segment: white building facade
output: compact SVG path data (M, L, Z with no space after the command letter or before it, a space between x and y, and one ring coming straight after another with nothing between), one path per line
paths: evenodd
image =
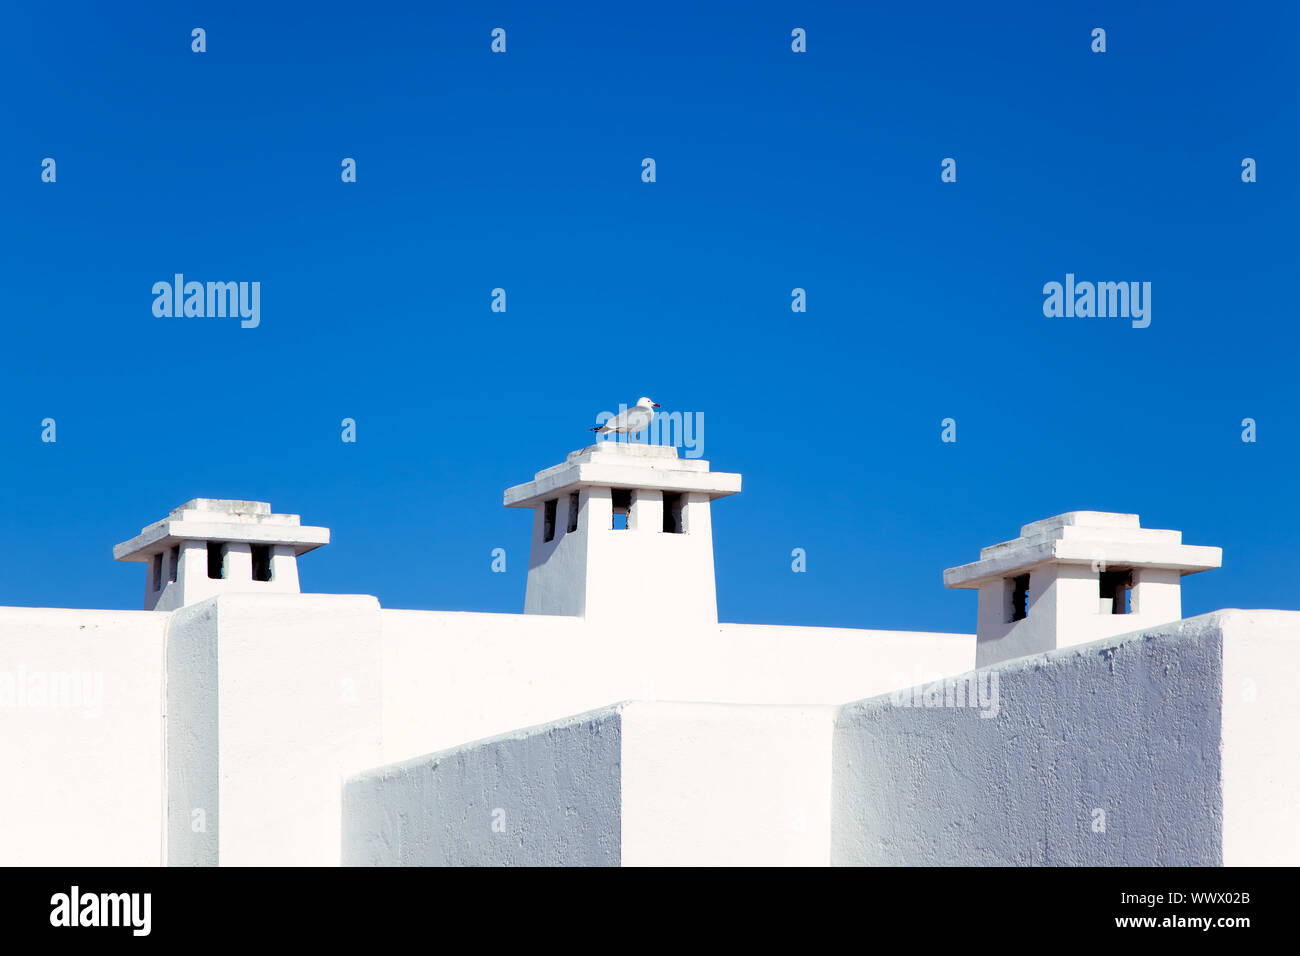
M1076 512L1024 526L1017 542L984 550L978 563L945 572L946 584L981 590L976 635L719 623L714 585L711 505L740 490L741 477L678 458L672 448L608 443L581 450L505 493L505 505L534 512L524 614L385 610L373 596L300 593L296 557L329 541L328 533L256 502L196 499L115 549L115 557L146 564L145 611L0 608L0 760L12 770L0 784L0 864L229 865L1084 863L1300 862L1300 835L1290 813L1300 798L1299 709L1281 683L1300 660L1300 612L1232 611L1181 621L1177 586L1183 574L1219 566L1218 549L1184 547L1173 532L1141 530L1134 516ZM1027 572L1026 613L1013 621L1006 589ZM978 839L966 846L943 840L956 818ZM949 684L979 690L964 706L945 704ZM1099 808L1112 820L1099 839L1092 824ZM900 693L922 674L925 693Z

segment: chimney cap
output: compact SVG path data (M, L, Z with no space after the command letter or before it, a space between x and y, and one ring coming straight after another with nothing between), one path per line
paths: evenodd
M537 472L533 480L505 490L503 502L506 507L525 508L537 507L541 502L583 487L602 487L702 493L713 499L737 493L741 490L741 474L710 472L708 461L700 459L680 459L674 446L605 441L569 453L564 462Z
M1221 567L1223 551L1217 547L1183 545L1179 530L1141 529L1138 515L1091 511L1074 511L1028 523L1022 527L1020 537L981 549L979 561L945 570L943 574L945 586L951 588L978 588L1046 563L1081 565L1090 565L1100 561L1111 567L1161 568L1179 570L1183 575Z
M183 541L194 540L282 545L292 547L295 555L300 555L330 542L329 528L301 525L299 514L273 514L269 503L250 500L195 498L170 511L167 517L143 528L140 534L113 547L114 559L120 561L142 561Z

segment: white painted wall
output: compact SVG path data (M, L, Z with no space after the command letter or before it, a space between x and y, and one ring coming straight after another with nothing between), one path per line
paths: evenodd
M839 863L973 865L1294 865L1300 858L1300 831L1294 819L1300 799L1300 700L1292 686L1300 667L1300 612L1228 610L1168 623L1138 632L998 664L980 673L999 676L999 711L991 720L970 709L898 707L890 696L843 707L837 724L834 857ZM1096 811L1105 811L1104 830L1094 829Z
M82 610L0 607L0 865L127 866L159 865L163 850L163 650L168 614L142 611ZM88 678L77 694L57 695L43 703L31 694L42 684L71 690L67 677Z
M188 705L169 720L169 779L173 785L169 809L170 858L174 863L212 862L211 834L216 834L218 860L223 865L338 865L342 779L381 762L380 618L377 600L370 596L225 594L177 612L169 638L178 669L216 679L216 695L192 687L185 696ZM205 811L208 833L192 833L195 809Z
M830 708L632 701L367 772L348 784L346 863L621 863L625 865L834 864L957 865L1291 865L1300 855L1293 810L1300 805L1300 703L1287 686L1300 652L1300 612L1226 611L999 664L978 674L986 686L996 677L995 707L906 707L890 695ZM494 807L527 824L527 834L493 835L488 822ZM620 768L617 781L601 770Z
M165 800L167 859L177 865L328 864L338 862L340 781L348 773L600 707L631 696L813 706L877 693L920 675L954 673L969 667L974 636L716 624L698 629L642 625L615 628L564 616L382 611L373 597L225 594L167 613L3 609L0 658L14 668L103 671L109 696L98 720L4 709L6 764L22 771L5 777L4 821L24 821L9 832L8 854L14 860L160 863ZM40 828L81 833L50 850ZM129 812L134 823L101 825L95 814ZM166 700L166 770L164 766L164 696Z
M1216 614L1141 632L1000 663L973 675L995 693L997 707L901 706L915 700L909 693L858 702L842 707L835 730L833 861L839 865L1065 865L1158 866L1217 865L1221 860L1220 737L1220 638Z
M628 702L363 773L349 781L344 795L344 864L368 865L826 865L830 859L831 747L835 709L675 703Z
M621 706L611 706L545 725L523 729L359 774L347 783L343 797L342 859L344 865L618 865L620 861L621 763Z
M608 748L618 743L617 835L582 846L583 860L608 862L608 838L617 842L620 862L825 862L833 828L823 827L824 794L855 785L863 846L889 846L900 861L956 862L1203 862L1208 852L1230 864L1293 864L1299 857L1300 701L1288 684L1300 666L1300 612L1228 611L1003 664L999 718L890 707L887 699L843 707L837 731L827 730L834 706L968 671L973 636L725 624L694 628L612 627L567 617L382 610L366 596L230 594L171 613L0 608L0 817L0 865L337 864L344 841L341 783L352 774L387 774L386 764L457 746L459 767L478 767L457 793L478 779L480 811L491 793L514 793L513 814L541 827L599 779L609 805ZM90 675L87 707L51 707L17 699L15 681L37 674ZM1093 840L1085 818L1092 805L1110 808L1109 845ZM464 743L504 733L493 771ZM488 847L469 832L447 851L464 863ZM575 729L551 733L539 758L526 727L546 722ZM618 717L599 720L599 741L572 715L602 709ZM391 819L371 835L351 834L373 853L397 824ZM940 846L931 837L959 818L964 842ZM578 852L538 835L530 854ZM840 862L872 862L850 849ZM1043 849L1032 841L1056 833Z
M608 705L617 699L686 700L750 704L813 705L850 701L922 680L969 670L974 656L974 635L728 624L672 628L630 617L617 627L571 617L383 610L383 758L389 763Z
M631 702L622 707L622 774L621 859L624 866L827 866L830 860L832 751L836 707L795 707Z
M1300 671L1300 612L1264 610L1232 610L1214 615L1221 621L1223 648L1222 694L1223 858L1224 865L1296 866L1300 860L1300 826L1296 825L1300 804L1300 697L1295 684Z

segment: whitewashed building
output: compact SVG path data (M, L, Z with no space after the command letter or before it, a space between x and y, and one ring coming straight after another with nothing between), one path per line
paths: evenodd
M979 562L944 572L947 585L980 590L976 634L750 625L718 622L710 509L741 489L741 479L662 447L602 442L506 491L505 505L533 510L533 533L523 615L384 609L373 596L300 593L297 557L328 542L330 534L259 502L195 499L115 549L116 559L145 563L145 611L0 608L0 864L151 865L729 864L1225 864L1299 862L1300 706L1285 684L1300 662L1300 612L1232 610L1181 620L1180 577L1220 565L1218 549L1182 545L1177 532L1141 530L1136 516L1075 512L1026 525L1019 540L985 549Z

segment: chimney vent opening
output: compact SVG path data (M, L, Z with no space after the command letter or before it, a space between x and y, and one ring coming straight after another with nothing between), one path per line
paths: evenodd
M631 489L612 489L612 529L617 530L626 530L628 526L628 519L631 506Z
M1029 594L1030 574L1022 574L1009 579L1010 601L1010 609L1009 622L1024 620L1027 616L1027 611Z
M272 578L271 567L271 550L270 545L262 544L253 544L249 547L251 551L252 577L254 581L270 582Z
M678 492L663 492L663 533L683 534L682 505L682 494Z
M1130 614L1130 597L1132 585L1132 569L1099 572L1099 596L1101 600L1111 600L1111 614Z
M221 579L225 577L225 571L224 562L226 547L224 543L209 541L207 545L207 570L209 579Z
M549 542L554 539L558 499L551 499L544 502L543 509L543 542Z
M567 527L567 533L572 533L577 531L578 523L578 515L580 503L579 494L577 491L570 493L568 500Z

